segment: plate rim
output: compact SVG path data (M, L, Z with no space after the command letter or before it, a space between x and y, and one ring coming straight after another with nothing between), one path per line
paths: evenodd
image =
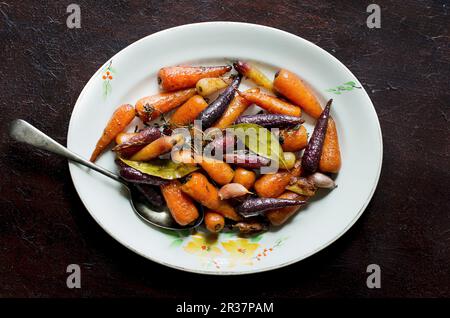
M142 253L115 236L97 218L88 206L81 196L77 185L74 179L74 168L82 166L74 162L68 161L69 171L72 182L79 198L90 215L105 232L122 245L138 255L156 263L175 269L186 272L205 275L221 276L226 275L243 275L254 274L283 268L301 261L321 251L328 247L340 238L354 225L364 212L371 200L377 188L381 173L381 169L383 164L383 140L380 122L376 110L370 97L364 87L362 91L366 96L370 103L371 109L374 113L376 121L376 125L380 152L379 163L375 178L369 195L364 203L358 212L348 225L334 237L309 253L285 262L279 264L257 269L240 271L208 271L200 269L192 269L164 262L158 259ZM148 38L158 36L181 29L196 27L201 27L231 25L240 25L246 27L250 27L277 32L289 37L302 41L307 45L315 47L325 52L327 56L337 63L341 65L346 72L357 78L346 66L329 52L312 42L292 33L276 28L264 25L244 22L222 21L209 21L180 25L162 30L156 32L145 36L123 48L111 57L103 64L99 68L91 77L87 82L80 93L73 107L67 132L67 145L69 145L70 133L75 118L74 114L78 112L76 106L80 102L86 91L88 86L94 81L99 73L108 63L125 50L137 45Z

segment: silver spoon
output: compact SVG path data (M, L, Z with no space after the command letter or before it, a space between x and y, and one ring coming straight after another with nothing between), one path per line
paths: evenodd
M149 201L131 184L119 176L85 159L74 153L51 138L27 122L21 119L16 119L11 123L10 130L10 136L17 141L29 144L36 147L64 157L70 160L78 163L96 171L124 185L128 192L128 197L131 205L136 214L146 222L160 228L172 230L183 230L196 227L202 223L204 215L203 209L199 207L200 216L193 225L181 226L176 223L167 208L162 211L154 211L149 205Z

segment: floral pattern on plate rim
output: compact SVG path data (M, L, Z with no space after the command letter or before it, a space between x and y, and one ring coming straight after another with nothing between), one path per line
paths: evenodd
M111 82L112 81L114 77L113 76L116 72L116 71L112 66L113 60L110 60L110 61L100 72L103 83L102 86L103 97L105 100L112 91L112 87Z
M268 246L260 242L264 234L259 234L252 237L240 237L234 232L226 232L217 234L217 235L200 231L195 231L191 233L188 231L176 231L164 230L163 232L173 238L169 247L180 247L186 252L197 257L203 267L212 268L219 270L223 268L233 268L237 266L251 266L262 260L283 244L287 237L279 238L272 244Z

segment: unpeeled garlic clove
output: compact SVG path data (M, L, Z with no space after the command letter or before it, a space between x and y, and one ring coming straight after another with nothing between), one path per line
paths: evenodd
M221 200L238 197L248 194L249 192L244 186L238 183L230 183L225 185L220 189L218 193Z
M337 186L333 179L326 175L318 172L316 172L308 177L308 180L312 182L316 187L321 188L327 188L332 189L336 187Z

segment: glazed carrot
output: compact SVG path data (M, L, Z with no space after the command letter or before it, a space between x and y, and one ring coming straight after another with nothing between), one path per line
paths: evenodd
M260 71L257 67L249 63L242 61L238 61L233 64L233 65L236 70L244 76L249 78L250 79L258 85L263 87L270 91L274 90L273 89L273 82L267 78L267 76Z
M341 159L340 150L337 131L336 126L334 120L330 117L328 120L328 126L326 132L319 164L319 169L323 172L337 173L340 169L341 165Z
M224 227L225 223L224 217L220 214L210 210L208 210L205 214L205 215L204 219L206 228L211 232L214 233L220 232Z
M333 100L331 98L327 103L321 115L317 120L315 125L314 130L309 140L302 157L302 161L303 173L311 174L317 171L323 149L323 145L328 125L328 120L330 116L330 108Z
M295 206L290 206L273 210L268 211L264 214L273 226L279 226L283 224L292 216L297 212L300 205ZM293 192L287 191L283 193L277 198L284 199L305 200L308 198Z
M221 129L223 129L231 125L248 107L251 103L242 97L238 95L236 95L228 107L223 114L219 119L213 126L214 127Z
M247 100L239 95L236 95L223 114L219 119L213 126L220 129L224 129L233 124L236 119L246 110L251 103ZM250 89L245 92L253 92L258 90Z
M294 168L295 164L297 160L295 153L291 152L284 151L284 160L282 165L280 165L280 169L285 169L289 170L293 168Z
M131 156L136 153L147 145L154 141L162 136L162 135L158 127L147 127L141 130L137 133L131 133L126 136L122 136L120 139L124 140L124 139L128 138L127 140L115 146L112 150L122 157L127 158ZM119 136L116 138L116 142L119 141Z
M202 173L194 172L186 178L186 182L181 186L181 190L187 194L196 201L204 206L217 212L221 214L225 217L236 221L241 219L233 207L226 201L220 200L218 193L218 189L212 184L208 180Z
M298 160L293 170L287 171L282 171L272 174L267 174L263 175L255 182L254 187L256 192L260 197L264 197L275 198L282 194L285 190L285 187L288 186L290 181L292 177L299 176L301 172L300 163Z
M155 119L161 115L168 112L177 107L186 101L191 97L195 95L196 91L195 89L187 89L179 91L168 93L162 93L150 96L145 97L138 100L135 106L136 111L138 115L144 123Z
M221 78L215 77L217 78L203 78L199 80L196 84L196 88L198 93L202 96L207 96L221 89L225 88L230 84L232 79L230 78Z
M120 145L121 144L127 141L131 138L137 135L139 133L132 133L122 132L117 135L115 139L116 144Z
M184 226L189 224L195 221L199 217L199 213L197 208L191 198L180 190L181 185L178 180L174 180L165 184L160 187L165 200L170 211L172 216L179 225Z
M129 104L123 104L116 109L109 121L96 145L89 161L94 162L97 158L116 137L120 133L127 127L134 118L136 114L133 106Z
M318 118L322 112L322 107L310 88L295 74L285 69L281 69L276 73L275 78L273 83L275 90L288 99L292 102L301 107L306 113L315 118Z
M200 79L210 77L218 77L223 75L231 70L231 66L211 66L207 67L203 66L174 66L168 67L161 68L158 74L158 80L164 90L169 91L174 91L187 88L195 87L196 84Z
M209 104L207 108L202 111L196 119L201 121L203 129L209 128L220 118L234 98L236 94L235 94L241 82L242 76L240 74L234 78L231 83L214 101Z
M218 185L224 185L231 182L234 176L234 172L229 164L220 160L215 159L206 157L196 156L196 160L199 164Z
M190 98L180 107L174 112L170 119L170 123L176 126L184 126L192 123L195 119L208 105L202 96L198 95L195 95Z
M280 141L283 151L291 152L295 152L300 150L306 147L308 142L308 136L306 128L303 125L298 128L290 129L285 129L280 131Z
M196 165L196 163L197 163L193 157L193 154L191 150L182 150L172 152L171 154L171 158L174 162L178 163L182 163Z
M244 169L244 168L239 167L235 170L235 174L233 179L233 183L238 183L242 185L249 190L250 189L252 188L254 184L256 179L256 175L254 171Z
M244 91L246 92L240 92L239 94L250 102L254 103L269 112L269 113L285 115L296 116L298 117L301 116L301 109L298 107L268 94L262 93L258 90L253 92Z
M157 139L146 146L132 156L131 156L130 160L137 161L147 161L156 158L160 155L169 152L175 145L180 143L184 141L184 138L182 134L177 134L170 136L163 136Z

